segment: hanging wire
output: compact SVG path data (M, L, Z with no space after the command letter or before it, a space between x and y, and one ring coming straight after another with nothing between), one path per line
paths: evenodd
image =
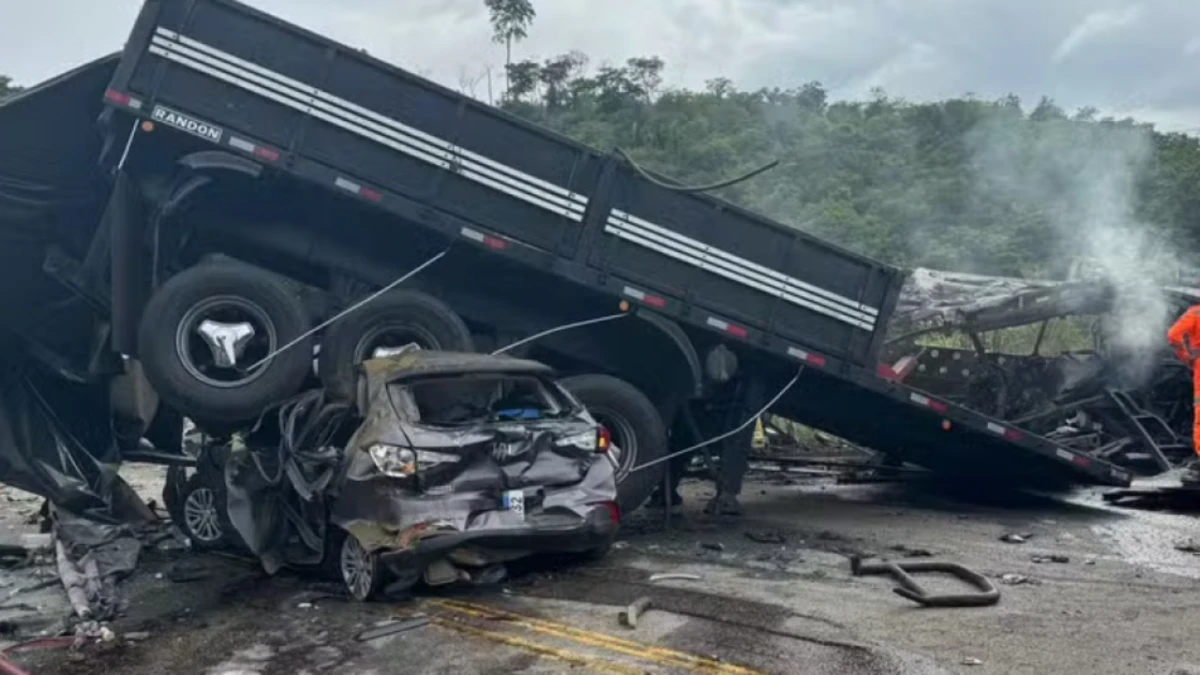
M521 345L528 343L555 333L571 329L605 322L621 318L633 314L630 312L624 312L567 324L546 330L525 338L506 346L496 350L491 353L493 355L498 355L509 351Z
M352 313L414 276L443 257L450 251L449 247L430 258L414 269L362 300L354 304L294 339L246 368L247 372L265 363L284 351L291 348L313 334Z
M690 453L696 450L713 444L737 434L753 424L783 397L799 379L804 370L803 365L791 380L765 405L745 422L732 430L710 439L681 450L647 462L636 467L631 468L629 472L632 473L670 460L676 457Z
M678 192L693 193L710 191L730 186L750 179L773 168L779 164L779 160L774 160L760 167L738 177L707 185L697 186L690 186L674 185L661 181L650 174L645 170L624 150L618 147L615 151L631 165L634 170L644 179L662 188Z

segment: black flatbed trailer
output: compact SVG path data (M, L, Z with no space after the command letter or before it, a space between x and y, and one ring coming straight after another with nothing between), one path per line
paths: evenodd
M757 369L765 380L783 385L801 368L799 380L775 408L785 416L921 465L999 482L1129 484L1128 472L1002 422L903 385L877 358L905 274L900 270L860 256L712 196L673 190L646 179L627 163L233 0L147 0L103 96L110 141L106 161L126 172L153 161L157 145L185 146L194 162L216 160L244 173L284 175L394 216L397 228L420 227L507 262L507 270L536 270L564 282L631 303L637 311L677 321L693 339L726 343L742 356L742 368ZM123 296L118 273L114 273L113 328L117 350L132 354L124 326L137 299ZM547 288L547 303L564 290ZM351 239L355 223L340 225ZM118 245L114 243L114 268L120 265Z

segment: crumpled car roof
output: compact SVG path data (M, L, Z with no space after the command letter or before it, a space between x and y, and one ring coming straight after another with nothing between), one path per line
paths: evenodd
M367 360L362 363L369 380L376 381L397 382L420 377L451 375L486 374L552 376L556 373L552 368L539 362L502 355L438 351L414 350L393 356Z

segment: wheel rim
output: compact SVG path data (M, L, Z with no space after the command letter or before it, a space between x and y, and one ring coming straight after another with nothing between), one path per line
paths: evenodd
M623 417L607 409L588 406L588 410L597 421L609 430L611 438L611 445L617 449L617 466L615 472L615 478L618 483L626 477L635 465L638 454L637 438L631 424Z
M269 364L255 365L273 353L279 345L275 327L264 309L257 304L239 296L214 296L194 305L178 323L176 334L176 348L177 356L188 374L207 385L220 388L232 388L246 385L260 377Z
M184 505L184 518L189 530L195 538L204 543L212 543L220 540L223 534L218 511L216 495L210 488L202 487L194 490L187 495Z
M371 555L352 534L347 534L342 547L340 559L343 578L346 585L353 596L360 600L366 599L374 584L376 572Z
M355 363L360 363L369 358L373 358L380 350L394 349L410 345L415 345L421 349L430 350L436 350L441 348L440 342L432 333L422 327L399 323L384 323L367 331L356 344L353 355Z

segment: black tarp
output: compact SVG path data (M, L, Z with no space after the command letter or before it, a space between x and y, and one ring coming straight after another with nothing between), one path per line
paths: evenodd
M120 59L109 55L0 101L0 318L0 331L21 336L24 348L63 371L86 373L95 339L96 320L85 300L42 271L48 253L54 250L78 261L83 260L109 194L109 179L98 163L105 143L99 121L103 109L104 92Z
M0 482L46 497L57 506L76 514L101 521L119 522L125 515L113 512L113 506L124 502L128 488L117 475L121 455L114 441L107 387L100 384L80 384L69 381L28 356L12 341L0 341Z
M87 64L0 101L0 227L40 220L63 210L94 209L105 193L104 177L96 166L104 141L97 122L103 108L103 95L119 60L115 54Z

